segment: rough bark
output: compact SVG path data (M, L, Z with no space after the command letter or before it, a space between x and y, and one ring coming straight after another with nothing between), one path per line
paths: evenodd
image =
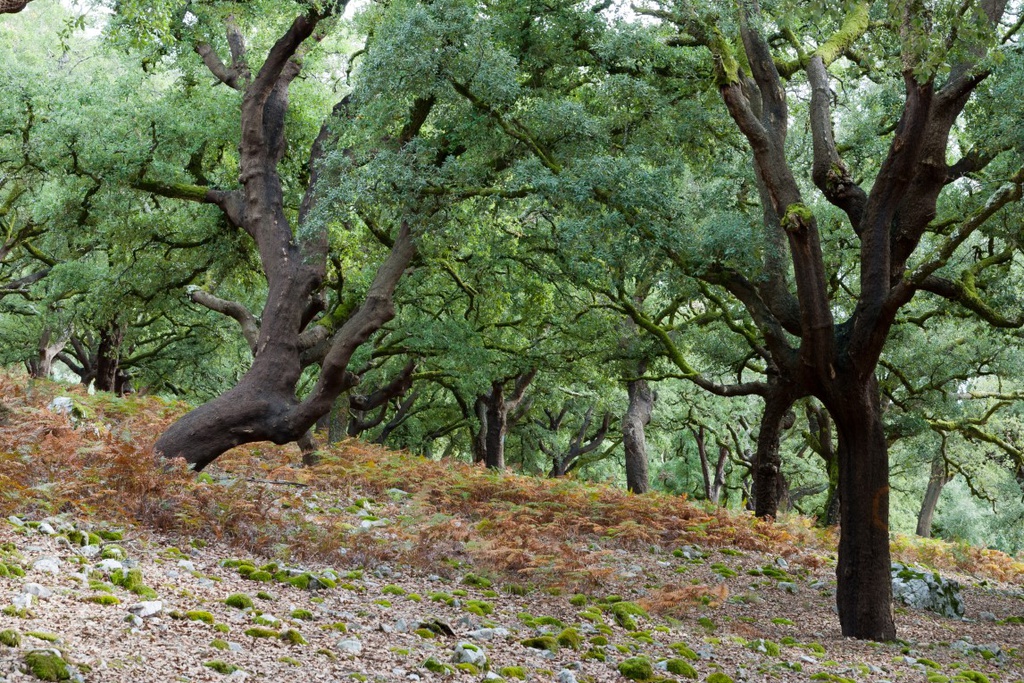
M17 13L23 10L31 0L0 0L0 14L10 14Z
M655 400L654 394L646 381L641 378L627 382L628 406L622 421L622 435L625 452L625 463L627 490L640 494L648 492L650 488L645 430L651 419ZM641 374L645 370L641 368Z
M892 594L890 574L888 452L880 413L877 383L873 374L858 382L854 376L839 384L832 401L826 404L836 423L839 445L838 451L840 472L839 485L841 500L839 557L837 567L837 603L843 635L885 641L895 640L896 632L892 611Z
M753 495L755 516L763 518L773 518L777 516L780 503L787 487L782 475L781 467L780 442L783 430L792 426L790 408L792 404L792 399L789 394L778 387L771 385L765 400L754 459L753 476Z

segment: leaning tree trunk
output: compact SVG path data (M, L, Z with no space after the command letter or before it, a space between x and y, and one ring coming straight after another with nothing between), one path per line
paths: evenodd
M17 13L23 10L31 0L0 0L0 14Z
M135 183L136 189L219 206L232 226L243 229L255 242L267 283L267 295L251 368L233 389L182 417L157 440L154 450L168 458L182 457L199 471L233 446L262 440L281 444L298 441L355 381L346 367L357 348L394 316L393 293L415 250L408 222L402 221L386 260L381 264L361 304L333 334L320 325L307 329L326 270L327 240L326 230L294 230L284 206L284 193L278 167L286 148L285 130L289 87L302 68L296 53L332 8L321 14L313 10L297 18L273 46L254 78L245 59L244 38L229 19L227 29L232 61L229 67L209 44L196 45L196 51L219 81L242 92L239 160L241 189L230 191L142 180ZM315 202L318 160L331 131L325 123L310 152L310 180L297 217L301 227ZM318 334L324 345L317 382L306 397L300 400L295 392L306 362L304 352L318 345ZM429 114L432 101L414 102L409 125L390 143L403 145L416 136ZM347 114L345 99L335 109L336 113Z
M629 401L627 410L622 421L622 434L625 453L625 465L627 485L628 490L638 494L646 493L650 489L648 462L645 434L645 428L651 419L655 399L654 394L645 380L639 379L628 382L627 389ZM641 366L640 373L645 370Z
M843 636L886 641L895 639L896 632L892 609L892 600L889 525L889 465L887 447L880 412L877 382L872 374L866 381L853 378L838 378L834 384L834 399L826 404L836 424L838 440L840 515L840 534L836 597Z

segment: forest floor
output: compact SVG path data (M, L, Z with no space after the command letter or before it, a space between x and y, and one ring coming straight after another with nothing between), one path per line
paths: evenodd
M114 398L0 373L0 681L34 681L30 668L85 681L380 681L439 680L622 681L628 678L678 681L1024 681L1024 562L994 551L901 536L893 539L894 559L922 564L962 583L966 613L963 621L895 605L899 642L875 643L842 638L834 608L836 537L797 516L773 523L660 494L637 496L603 485L498 474L458 463L431 461L350 441L327 450L316 468L300 469L296 449L260 446L237 449L199 475L151 458L152 441L184 408L146 397ZM54 396L71 396L75 410L68 416L48 408Z

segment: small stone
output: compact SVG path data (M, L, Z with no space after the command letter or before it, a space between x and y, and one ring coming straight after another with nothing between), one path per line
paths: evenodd
M795 594L798 589L796 584L792 582L779 582L779 588L791 594Z
M53 526L46 522L41 522L37 528L39 532L48 535L54 535L57 533Z
M17 516L12 515L7 518L10 523L15 526L20 528L24 526L24 522Z
M79 549L80 554L87 558L91 558L97 556L100 552L100 546L93 544L87 545Z
M142 618L134 614L130 614L125 617L125 622L131 624L135 628L140 628L143 626L144 622Z
M979 619L983 621L991 622L995 622L997 620L997 616L993 613L989 612L981 612L979 615Z
M49 598L53 594L51 590L37 583L25 583L22 589L22 594L29 594L37 597L41 599Z
M144 601L132 605L128 607L128 611L135 615L143 618L155 615L162 611L162 601Z
M248 673L241 669L238 669L233 672L224 678L223 680L230 680L241 681L247 679L249 675Z
M789 568L788 562L784 558L780 557L775 560L775 564L782 569L785 570Z
M61 563L59 559L52 557L44 557L37 560L33 563L33 569L36 571L55 574L59 573Z
M393 629L396 632L402 633L406 633L413 629L411 625L405 618L399 618L395 623Z
M49 410L55 413L65 415L71 415L73 408L73 400L69 397L54 397L48 405Z
M123 569L123 565L120 561L112 559L104 559L95 566L101 571L108 572L118 571Z
M195 572L196 568L193 562L190 560L183 559L178 561L177 566L187 572Z
M356 639L343 639L336 642L335 647L341 652L351 654L359 654L362 649L362 643Z
M228 650L234 652L239 652L243 650L242 645L236 642L228 641Z
M578 683L575 674L571 671L567 669L563 669L557 674L557 679L558 683Z
M30 608L33 602L34 596L30 594L20 594L15 596L12 600L13 605L20 610Z
M488 681L499 680L503 680L500 675L492 671L488 671L485 675L483 680Z
M403 490L396 488L387 489L385 493L393 500L400 500L409 496L410 494Z

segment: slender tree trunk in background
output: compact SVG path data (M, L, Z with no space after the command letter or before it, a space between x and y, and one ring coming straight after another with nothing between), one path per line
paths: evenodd
M944 486L952 479L946 466L945 453L945 436L943 436L942 452L934 457L931 464L930 476L917 521L916 534L922 537L931 537L933 517Z
M41 379L49 378L52 371L53 362L62 351L68 342L69 335L65 334L55 340L52 328L46 327L42 334L37 349L37 356L26 363L28 373L32 378Z
M809 430L810 446L822 459L824 463L828 482L826 500L820 517L818 521L818 526L831 527L839 524L839 518L841 502L839 491L839 469L838 458L832 440L832 422L828 412L822 407L812 402L808 402L806 409Z
M484 435L485 453L485 464L488 469L504 470L504 451L505 439L508 426L508 410L504 396L503 382L495 382L492 386L492 390L486 406L486 430Z
M625 467L628 490L638 494L649 492L649 467L645 434L645 427L650 423L655 400L654 394L645 380L637 379L627 383L628 407L622 421L622 433L625 452ZM646 363L641 363L637 373L641 375L646 371Z
M504 469L504 450L506 434L511 422L510 417L523 403L526 389L536 376L537 370L533 369L513 377L494 380L490 392L477 398L474 409L480 425L473 438L474 463L482 462L490 469ZM513 381L512 392L506 397L504 384L509 381Z
M119 382L121 348L124 337L124 327L115 323L111 323L100 330L95 363L96 372L95 377L95 390L100 391L119 393L116 389L124 387L123 377Z
M843 635L884 641L895 640L896 632L892 608L891 568L889 529L889 464L887 446L880 414L877 381L872 373L865 381L850 377L834 382L835 400L826 404L836 424L838 437L839 493L842 500L836 598Z

